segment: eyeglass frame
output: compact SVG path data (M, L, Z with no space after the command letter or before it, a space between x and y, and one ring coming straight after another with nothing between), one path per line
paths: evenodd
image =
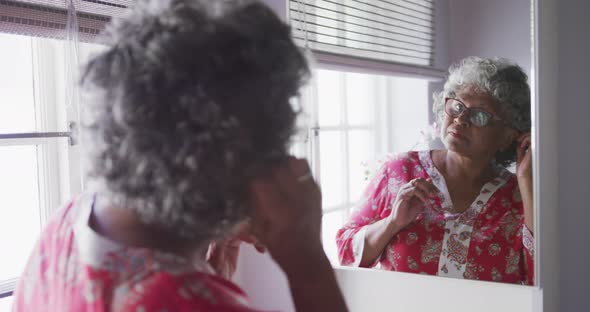
M446 97L444 103L443 111L450 117L453 118L457 118L461 117L464 113L468 113L468 119L470 123L471 124L476 127L481 128L485 127L490 125L490 120L499 121L500 121L505 125L509 126L509 123L507 122L503 119L499 117L498 117L484 109L478 108L471 108L466 105L461 100L454 98L450 97ZM474 124L471 120L471 115L469 112L474 110L484 112L490 116L490 118L485 125L479 126ZM455 116L453 116L447 112L447 102L449 102L449 100L457 101L458 102L465 108L459 115Z

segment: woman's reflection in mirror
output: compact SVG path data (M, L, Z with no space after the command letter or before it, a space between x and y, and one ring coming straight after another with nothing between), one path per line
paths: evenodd
M470 57L451 67L443 91L434 95L434 111L441 126L439 134L445 148L440 150L412 151L398 155L386 161L367 187L361 204L337 235L339 259L343 265L380 268L386 270L417 273L450 277L532 285L534 280L533 267L533 218L530 90L526 75L520 67L505 59L486 59ZM507 169L516 162L516 174Z

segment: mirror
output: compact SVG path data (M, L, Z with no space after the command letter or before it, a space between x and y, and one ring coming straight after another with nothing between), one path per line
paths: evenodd
M443 96L457 99L446 101L439 98L438 115L432 112L433 93L443 91L449 67L469 56L485 58L502 57L520 66L531 82L530 2L526 1L487 1L449 0L436 2L435 68L441 70L420 74L342 62L338 57L317 53L314 79L302 100L311 126L312 164L323 191L323 239L326 252L334 264L450 277L517 284L534 285L533 268L534 247L532 213L532 193L517 195L530 191L514 175L516 168L510 164L516 153L510 144L530 131L530 99L521 98L526 86L519 85L521 92L505 92L513 106L498 106L495 99L464 87L449 88ZM432 186L439 192L427 200L422 211L400 225L390 216L403 187L425 191ZM489 66L505 66L501 63L470 61L452 76L456 82ZM496 157L497 150L503 150L503 163L493 167L488 163L458 168L453 167L463 155L478 160ZM485 120L491 116L494 121L480 128L474 126L480 117ZM516 85L521 77L517 73L508 77ZM445 118L455 106L458 118ZM416 178L431 179L427 181L418 180L419 187L408 185ZM483 109L489 113L471 110L461 113L466 107ZM440 138L441 130L447 130L444 145ZM503 107L515 107L511 112L501 111ZM457 122L467 123L466 130L458 126Z

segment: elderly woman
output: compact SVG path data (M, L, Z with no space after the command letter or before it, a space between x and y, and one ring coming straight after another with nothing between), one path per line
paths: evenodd
M382 269L468 279L514 283L533 284L533 213L530 141L530 93L526 75L520 67L502 59L484 59L471 57L450 68L450 75L441 93L435 96L434 112L439 116L440 137L445 146L444 150L408 152L386 162L366 190L366 197L360 208L337 234L339 258L343 265L367 267L378 267ZM505 169L517 161L516 175Z
M291 39L289 28L265 6L255 1L152 0L139 2L129 15L113 22L108 31L110 43L106 51L93 58L86 69L83 82L89 96L84 146L88 151L89 184L87 192L75 198L54 216L47 226L30 258L15 295L14 311L252 311L244 292L220 273L231 273L236 261L236 237L249 228L287 275L296 308L303 311L342 311L346 309L329 262L322 249L320 239L321 204L319 189L312 179L306 162L288 156L287 148L297 114L289 103L309 73L306 61Z

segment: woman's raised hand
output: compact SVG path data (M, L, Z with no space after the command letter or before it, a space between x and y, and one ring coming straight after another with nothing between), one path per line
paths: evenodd
M253 212L251 223L252 232L267 249L271 255L283 269L287 269L295 261L301 261L302 257L312 258L317 257L325 257L321 244L320 236L321 222L321 193L311 174L307 161L290 157L283 163L275 167L266 175L255 178L250 185L252 198Z
M526 133L517 138L517 166L516 171L519 184L526 184L532 187L532 163L531 140L531 133Z
M253 245L257 251L263 253L266 249L252 234L249 222L243 222L235 226L234 230L235 234L227 238L221 240L210 242L206 255L206 260L219 275L227 279L232 279L237 267L237 263L241 244L243 242L248 243Z
M436 196L439 192L430 179L416 178L405 184L399 189L394 205L393 210L390 215L388 220L398 226L400 229L405 227L416 219L419 213L423 211L430 199Z

